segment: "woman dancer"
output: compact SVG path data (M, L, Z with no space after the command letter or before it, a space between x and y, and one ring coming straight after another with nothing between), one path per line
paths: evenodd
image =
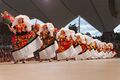
M19 62L17 61L22 61L22 63L26 63L25 62L24 60L29 58L34 57L33 52L35 52L39 47L40 43L39 39L36 34L34 30L31 30L31 26L33 25L31 25L29 17L25 15L20 15L16 17L15 18L15 22L14 20L13 25L11 28L9 25L10 30L14 33L14 35L12 39L13 50L12 53L13 56L15 61L15 64Z
M56 44L57 44L55 40L55 36L54 32L55 34L55 29L53 25L54 24L48 23L46 23L46 25L45 23L41 29L40 36L42 41L42 45L39 52L40 60L41 63L43 60L49 60L50 63L55 56L56 56L55 52L56 48Z

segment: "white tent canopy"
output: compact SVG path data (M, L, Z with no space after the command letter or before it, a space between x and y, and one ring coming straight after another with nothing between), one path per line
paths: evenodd
M81 16L97 29L102 32L102 31L106 32L113 31L114 28L118 25L119 25L120 21L119 15L120 7L120 0L0 0L0 12L4 11L2 10L7 10L12 14L15 16L19 14L25 14L31 17L32 18L37 18L43 21L44 22L51 22L56 26L60 28L61 27L63 27L79 15ZM116 9L117 11L117 18L112 15L111 10L114 14ZM111 8L110 4L112 3L109 3L111 1L115 1L115 5L113 3ZM114 7L116 8L114 9L113 9Z

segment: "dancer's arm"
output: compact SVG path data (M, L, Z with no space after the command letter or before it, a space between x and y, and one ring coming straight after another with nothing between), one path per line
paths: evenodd
M11 32L15 33L15 29L8 24L7 24L9 29L10 29Z
M3 15L5 14L1 13L1 17L5 16Z

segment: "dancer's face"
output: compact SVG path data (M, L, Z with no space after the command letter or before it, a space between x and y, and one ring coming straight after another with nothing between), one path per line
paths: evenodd
M76 36L76 38L77 40L82 42L82 40L80 36Z
M112 48L108 45L107 48L109 50Z
M70 37L71 41L73 39L71 35Z
M19 18L18 21L19 24L24 22L23 19L24 18Z
M9 12L5 11L2 13L6 16L9 14L7 13Z
M108 45L109 49L112 49L112 46L110 45Z
M48 30L47 25L44 25L43 27L43 31Z
M61 35L65 34L64 30L62 30L61 33Z
M80 36L76 36L77 39L80 39Z

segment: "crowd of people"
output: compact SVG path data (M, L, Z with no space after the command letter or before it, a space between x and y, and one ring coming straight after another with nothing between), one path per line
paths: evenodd
M5 48L1 48L0 51L0 62L9 62L13 59L11 51L11 49L7 48L9 49Z
M14 17L10 15L7 11L4 11L1 15L3 19L4 25L5 23L13 34L11 39L12 43L12 47L13 49L11 54L12 54L15 64L21 61L22 61L24 64L26 59L29 59L34 57L34 53L38 53L39 58L40 62L44 61L45 60L49 60L50 62L53 60L59 60L57 61L64 60L80 60L99 59L112 58L116 55L116 51L115 51L112 43L101 42L101 41L97 39L93 39L93 38L86 35L84 35L80 33L75 33L75 31L69 29L64 27L60 29L55 28L53 24L52 23L38 24L37 23L37 19L36 22L33 26L30 22L30 18L29 17L25 15L21 15Z

